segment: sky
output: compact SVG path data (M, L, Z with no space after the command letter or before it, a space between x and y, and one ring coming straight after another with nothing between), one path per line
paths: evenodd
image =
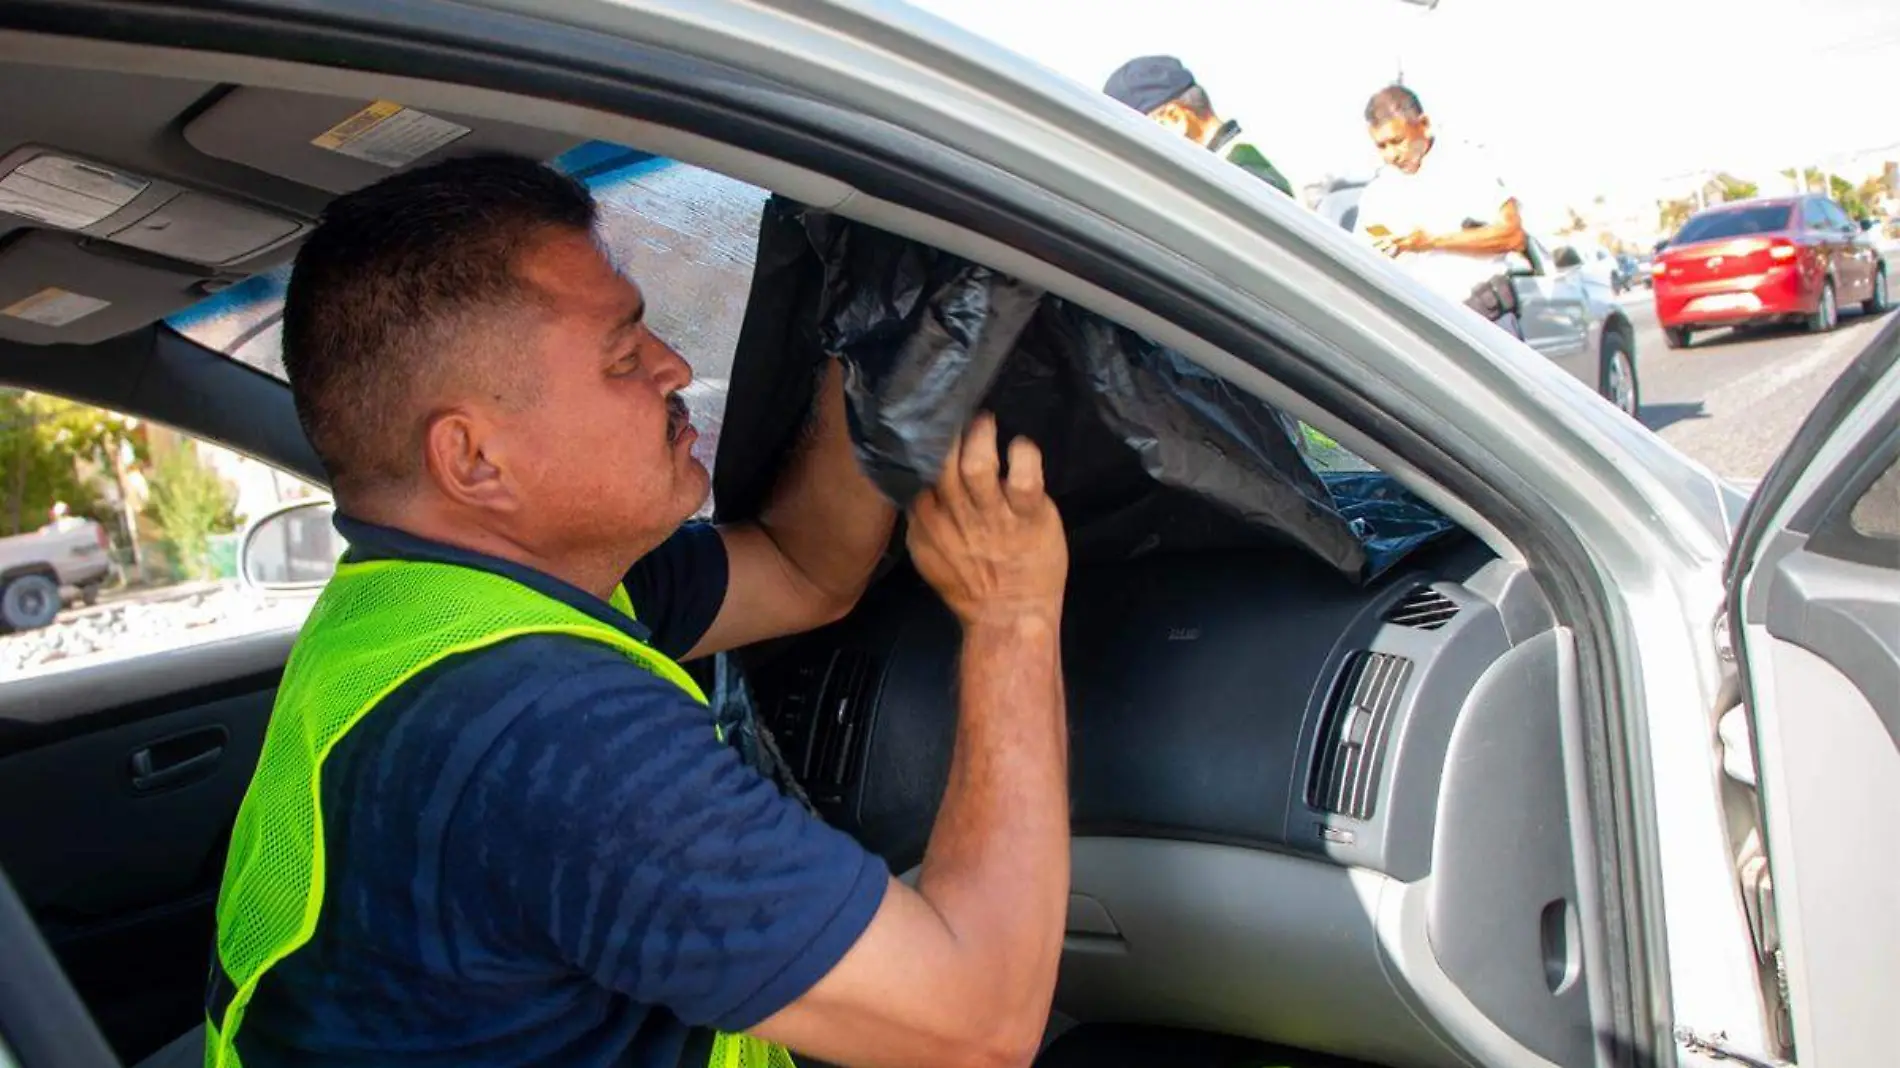
M1686 193L1696 171L1724 169L1765 183L1795 164L1847 166L1845 158L1892 145L1888 158L1900 159L1900 3L1895 0L1689 0L1442 0L1431 10L1391 0L910 0L919 6L1095 89L1127 57L1159 52L1178 55L1208 90L1221 116L1240 120L1248 134L1297 186L1336 174L1368 173L1376 164L1362 117L1365 100L1401 70L1442 132L1487 145L1529 207L1587 203L1600 194L1616 205ZM1874 171L1876 152L1845 175L1857 182Z

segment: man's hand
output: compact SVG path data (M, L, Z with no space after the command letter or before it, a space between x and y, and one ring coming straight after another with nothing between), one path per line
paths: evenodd
M1415 230L1407 234L1382 236L1375 239L1375 247L1388 256L1396 256L1402 253L1428 251L1437 247L1437 239L1423 230Z
M963 437L953 441L939 482L913 502L908 538L909 551L918 570L966 628L1011 624L1027 618L1059 625L1068 558L1061 518L1045 491L1040 450L1031 442L1020 438L1009 444L1007 476L1000 469L995 420L988 414L980 414Z
M948 781L914 890L895 879L866 930L830 973L790 1006L758 1025L753 1033L823 1060L865 1068L1026 1068L1046 1026L1062 947L1070 874L1066 717L1058 635L1068 555L1060 517L1043 489L1040 452L1025 440L1011 444L1007 477L999 474L995 421L983 415L953 447L937 485L914 505L909 542L916 565L963 624L958 728Z

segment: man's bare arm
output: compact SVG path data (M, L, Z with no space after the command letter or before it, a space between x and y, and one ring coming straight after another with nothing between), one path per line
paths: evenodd
M806 631L841 618L860 598L890 537L896 511L860 470L847 433L840 363L830 360L819 388L814 419L757 522L721 526L719 530L729 558L727 596L711 627L687 656L687 660L779 636Z
M1374 237L1375 246L1390 256L1408 252L1445 251L1474 255L1492 255L1523 250L1526 246L1526 237L1516 199L1509 199L1500 207L1498 218L1488 225L1442 234L1434 234L1419 230L1406 234L1389 234Z
M1511 198L1501 206L1497 219L1485 226L1432 236L1429 248L1436 250L1481 255L1493 255L1523 250L1527 244L1517 201Z
M950 775L915 891L894 879L866 932L829 974L798 1000L754 1029L756 1034L822 1059L859 1068L931 1068L954 1065L1022 1066L1032 1060L1047 1018L1060 956L1069 882L1066 720L1059 648L1061 603L1068 559L1060 519L1042 489L1040 456L1024 441L1011 446L1008 482L998 480L994 422L983 417L953 454L938 488L920 499L912 517L910 546L920 572L937 588L962 624L958 730Z

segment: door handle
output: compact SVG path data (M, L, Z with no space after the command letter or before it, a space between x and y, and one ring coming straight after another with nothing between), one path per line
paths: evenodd
M196 730L157 741L132 753L129 759L129 772L133 791L140 793L148 793L189 783L209 776L221 761L229 734L221 725Z

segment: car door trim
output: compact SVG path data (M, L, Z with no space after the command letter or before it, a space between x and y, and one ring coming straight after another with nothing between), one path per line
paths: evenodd
M0 684L0 758L71 737L137 721L221 698L275 688L299 628L290 626L100 663L82 664Z

